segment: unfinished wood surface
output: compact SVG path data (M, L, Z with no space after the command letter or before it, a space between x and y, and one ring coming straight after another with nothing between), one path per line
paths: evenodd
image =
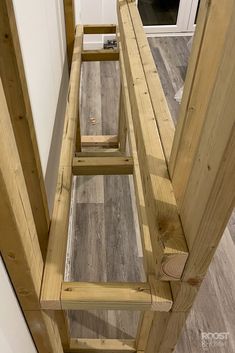
M203 115L204 115L204 121L200 136L200 142L197 146L197 150L194 155L190 179L184 193L182 205L180 212L186 235L190 251L190 256L183 277L184 280L189 280L193 278L197 278L199 282L204 276L220 239L232 212L235 202L235 184L234 180L235 170L235 160L234 156L235 148L235 128L234 105L235 83L235 62L231 59L235 54L235 39L234 35L235 27L235 21L232 15L231 21L225 35L226 39L222 59L221 57L219 68L210 99L210 103ZM235 11L235 2L232 0L233 6L232 10ZM197 119L196 116L192 116L192 120ZM217 23L211 25L217 27ZM221 5L217 3L218 8Z
M183 282L179 283L172 283L172 289L174 300L173 312L167 315L162 315L158 318L156 313L156 328L160 325L163 334L154 338L154 330L150 338L150 342L147 352L172 352L179 336L183 325L207 271L233 209L235 202L235 185L234 181L235 167L235 125L234 110L235 64L231 59L235 54L235 40L234 36L235 26L235 19L231 17L226 29L222 29L225 40L223 47L223 52L219 57L218 68L213 87L209 93L209 102L202 111L203 121L199 136L195 136L196 146L192 158L193 162L189 173L191 178L183 191L183 195L179 194L181 202L180 213L189 247L190 253L182 278ZM217 22L212 21L207 24L208 33L213 32L213 28L217 31ZM220 3L216 1L213 4L213 11L219 11ZM195 123L196 115L192 114L188 119ZM235 1L230 2L232 13L235 9ZM202 87L208 79L205 75L201 80ZM184 139L185 130L181 138ZM214 48L218 44L214 42ZM206 33L203 38L206 40Z
M73 160L73 165L72 169L73 171L73 175L118 175L133 174L133 161L132 157L126 157L128 156L122 157L117 156L112 157L106 156L104 157L75 157Z
M67 105L60 159L58 180L54 206L50 230L48 250L47 254L41 298L42 307L45 309L60 309L60 292L61 284L63 280L66 248L71 191L72 173L72 161L75 151L75 141L77 129L78 95L78 76L80 71L81 61L81 52L82 26L78 26L76 32L73 58L70 79Z
M124 155L119 149L115 148L100 148L95 150L91 150L94 148L89 148L85 150L86 151L76 153L75 156L78 157L115 157L119 156L120 157Z
M77 179L84 179L77 183L77 199L83 202L97 202L95 214L94 208L88 212L91 203L84 210L84 205L76 209L76 233L73 258L71 258L74 280L88 280L95 281L108 279L110 281L114 280L141 281L138 268L137 246L135 242L135 232L131 221L127 224L126 219L132 220L128 178L115 176L111 177L94 176L88 177L84 176ZM224 347L208 347L208 353L226 353L235 351L234 329L235 321L234 282L234 267L235 247L231 239L232 234L227 230L223 237L212 261L208 274L203 282L193 307L190 312L174 353L198 353L201 349L201 332L230 332L229 338L225 343ZM92 129L107 134L116 132L116 121L118 112L116 108L117 98L113 93L118 81L118 69L114 62L103 62L101 63L84 63L84 73L83 92L92 88L92 82L96 85L97 94L83 110L82 125L83 119L87 119L86 129L91 133ZM69 313L73 337L96 338L108 337L128 339L135 337L138 318L138 313L133 312L129 313L123 311L103 312L99 311L93 312L77 311ZM163 85L167 96L174 79L180 82L180 72L178 68L184 64L187 53L187 38L166 38L155 38L150 40L151 49L155 49L156 44L162 56L162 65L157 67L161 78L166 80ZM97 118L97 125L91 125L87 118L96 107L96 116L100 114L102 104L102 122ZM102 219L104 196L104 184L103 179L113 178L113 182L105 183L106 212ZM102 228L97 226L97 220L107 219L107 232ZM171 60L182 45L182 59L179 54L177 61ZM88 219L95 219L89 223L89 230L85 227L78 227L81 222L88 224ZM120 239L116 237L119 231L124 236ZM84 234L83 239L79 243L80 233ZM107 258L112 266L105 266ZM87 95L82 94L83 101L87 100ZM87 234L96 234L87 239ZM92 257L88 254L95 254L95 262ZM102 80L102 94L99 84ZM105 130L98 130L102 124ZM115 264L110 260L115 256ZM112 193L117 187L119 192ZM101 267L100 258L105 267ZM106 97L110 104L106 105ZM113 108L113 116L109 114ZM172 109L178 107L172 104ZM159 56L154 55L155 61ZM90 251L83 251L89 247ZM89 70L85 69L90 64ZM164 68L168 70L168 75ZM171 115L176 115L176 111ZM111 250L115 247L116 251ZM166 55L168 49L169 55ZM106 249L108 249L106 258Z
M174 190L179 207L181 207L183 200L182 198L184 194L188 184L193 163L193 159L196 152L204 122L206 112L210 102L210 97L213 91L221 61L224 54L227 30L233 14L233 1L228 0L223 3L223 8L221 8L220 3L215 0L211 4L206 1L202 1L200 15L198 18L199 26L199 30L196 34L191 59L188 70L189 74L186 79L185 88L180 111L179 120L172 151L171 164L170 168ZM216 46L213 44L216 37Z
M174 135L175 130L174 125L162 87L158 72L151 53L147 38L143 29L143 25L135 2L129 2L128 6L131 19L132 22L140 57L141 59L146 81L148 88L151 101L155 116L156 121L159 131L160 138L162 143L162 146L167 163L169 162Z
M54 312L46 312L42 310L29 310L31 311L25 310L24 314L31 333L39 353L64 353L64 349L62 349L66 347L68 337L66 335L66 345L64 340L63 348L62 345L63 341L61 337L61 332L59 327L57 324L57 319Z
M80 107L81 103L80 101L81 83L80 78L81 80L81 73L82 59L81 54L83 42L83 27L84 26L80 25L76 27L76 33L73 52L72 65L74 60L74 64L72 67L70 77L69 89L68 94L68 107L69 111L68 113L71 117L75 118L77 122L76 133L76 152L81 152L81 137L80 114ZM73 73L72 71L73 68Z
M158 72L161 82L167 101L171 115L174 125L176 125L180 106L179 102L175 99L175 95L178 94L184 85L190 52L190 42L193 38L190 36L179 36L175 37L154 37L148 38L151 50Z
M43 261L40 249L33 217L26 186L12 127L9 113L3 89L2 83L0 80L0 89L1 117L0 121L1 125L0 129L1 139L1 156L0 160L1 172L0 176L1 180L1 196L0 200L1 206L1 210L0 214L1 220L0 224L1 232L0 242L1 248L1 252L15 286L20 303L24 309L39 309L39 304L38 300L40 293L41 280L43 271Z
M40 245L43 256L45 259L48 240L49 220L49 215L44 182L35 132L31 108L23 63L12 0L5 0L0 2L0 50L1 54L0 59L0 73L12 124L24 175L26 181L26 185L33 214Z
M168 283L157 281L154 277L150 277L150 283L137 283L135 282L131 283L123 282L105 283L99 282L95 283L87 282L67 282L63 283L61 293L61 304L63 309L88 310L96 309L133 310L138 310L142 311L146 310L161 311L168 311L171 309L172 303L170 288Z
M98 147L117 148L118 146L118 139L117 135L82 135L81 138L82 147Z
M116 25L112 24L93 24L91 25L84 25L84 34L107 34L116 33Z
M76 183L74 213L75 211L73 243L67 266L70 266L70 281L107 281L111 282L115 281L140 282L146 280L142 266L142 259L137 246L136 233L133 216L129 180L132 176L80 176L76 178ZM83 64L82 73L82 103L81 126L83 135L106 135L117 134L118 110L119 76L119 66L117 62L88 62ZM93 338L135 339L139 317L139 311L128 311L95 310L91 311L69 311L69 318L70 328L72 337ZM94 125L90 118L95 118ZM89 96L85 92L90 92Z
M69 69L71 68L73 52L74 41L75 37L75 21L74 4L74 0L63 0L64 6L65 27L66 37L67 49L67 53Z
M132 310L146 310L151 309L152 304L152 300L150 286L148 283L128 283L122 282L108 283L96 282L98 283L80 282L67 282L62 284L61 300L62 308L65 309L87 310L98 309Z
M124 113L128 134L128 139L130 151L131 152L134 164L133 175L135 186L136 203L138 212L139 225L140 229L141 240L143 252L143 263L146 275L155 274L155 263L153 258L153 254L150 234L149 229L147 222L147 217L145 207L145 203L142 183L141 178L139 162L138 158L136 142L134 132L133 122L130 102L127 81L126 75L125 73L124 62L121 43L119 43L120 51L120 58L122 93L123 97Z
M158 275L161 279L168 280L179 280L181 276L188 255L188 251L175 200L160 139L156 125L154 113L139 52L137 45L127 2L119 0L118 5L119 26L124 60L127 73L127 80L132 109L133 123L135 135L138 141L137 150L139 159L141 166L141 176L143 184L146 209L155 261L157 262Z
M145 351L148 343L148 340L150 332L152 326L152 322L154 317L154 312L152 311L145 311L142 315L139 322L136 338L136 347L137 351Z
M1 151L0 166L0 231L1 235L0 240L0 250L10 278L30 330L39 353L62 353L63 351L56 323L46 316L40 309L40 294L43 271L43 259L41 253L29 198L15 139L7 104L1 80L0 81L0 147ZM35 331L35 323L37 323L37 328Z
M97 50L86 50L82 51L82 61L86 62L87 61L115 61L119 60L119 51L116 49L101 49Z
M135 340L127 339L80 339L72 338L70 342L70 351L83 350L87 352L88 351L92 351L96 350L101 351L135 351Z
M125 152L126 148L127 134L127 127L125 115L124 105L122 89L122 84L120 87L119 106L118 128L118 134L119 148L121 152Z

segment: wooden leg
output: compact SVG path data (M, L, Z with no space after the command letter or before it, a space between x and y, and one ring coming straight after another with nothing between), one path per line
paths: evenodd
M127 129L124 107L123 96L123 90L122 85L121 83L120 91L119 110L119 117L118 132L119 150L124 153L126 150Z
M142 313L141 312L141 317L139 323L136 339L136 347L137 351L145 351L147 346L149 336L152 325L152 323L154 316L154 312L152 311L147 311Z

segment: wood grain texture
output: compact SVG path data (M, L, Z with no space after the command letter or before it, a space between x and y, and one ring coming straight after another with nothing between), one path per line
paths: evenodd
M132 20L129 11L128 5L126 1L118 1L118 13L120 34L125 65L129 92L131 103L135 136L138 141L137 150L141 168L140 168L146 206L146 210L150 232L154 257L157 263L158 275L161 279L168 280L178 280L181 276L187 257L188 251L175 200L160 139L156 125L154 113L138 47L136 43L136 36L133 29Z
M44 309L60 309L60 292L61 284L63 280L66 249L69 218L70 199L71 195L72 173L72 161L75 151L75 139L77 130L78 94L79 90L78 86L81 62L81 43L83 32L82 26L77 26L72 65L68 93L67 104L62 143L60 160L57 187L49 237L49 242L41 296L41 302Z
M124 156L126 157L120 156L116 156L109 157L108 155L104 157L74 157L72 167L73 175L118 175L133 174L133 161L132 157Z
M82 147L105 147L114 148L118 147L118 140L117 135L82 135L81 138Z
M119 310L150 310L152 306L152 298L150 286L148 283L130 283L116 282L112 283L92 282L67 282L62 285L61 297L62 309L90 310L94 309ZM157 300L158 296L154 295L155 300ZM161 307L161 300L158 303ZM157 306L157 302L153 304ZM163 306L164 302L162 302Z
M74 1L72 0L63 0L64 6L65 26L66 37L67 49L67 53L69 69L71 68L73 51L75 36L75 20L74 5Z
M180 105L175 99L175 95L178 91L184 84L190 52L188 47L188 43L191 37L156 37L148 38L151 50L160 78L161 82L171 114L174 123L176 126Z
M116 25L110 24L93 24L91 25L84 25L84 34L107 34L116 33Z
M109 273L108 280L144 280L144 276L140 277L134 269L142 267L138 265L137 249L132 228L127 227L127 231L123 232L124 236L117 241L108 241L119 246L116 252L106 245L105 240L101 246L102 250L93 246L93 239L103 239L104 226L97 226L97 222L102 222L104 194L103 176L78 177L77 190L77 200L86 203L99 203L100 211L95 218L92 214L87 215L88 210L91 205L87 205L86 211L83 204L77 205L76 234L74 248L76 256L70 259L73 272L73 280L93 281L102 280L107 280L106 267L106 249L110 250ZM224 235L216 252L206 277L202 284L196 300L189 314L176 348L175 353L187 352L192 353L197 353L201 351L201 332L230 332L229 338L224 347L214 348L209 348L208 353L226 353L235 351L233 328L235 324L234 320L235 316L234 310L235 306L233 295L234 290L233 285L234 281L233 260L235 256L235 247L230 237L235 235L227 230ZM84 81L82 81L83 91L93 89L91 82L95 83L97 95L90 95L90 103L83 106L83 115L81 123L86 120L87 131L96 130L98 134L104 133L108 134L117 132L117 96L112 94L117 88L119 71L116 64L103 62L104 63L84 63L83 69ZM98 311L69 312L70 320L70 325L73 337L108 338L118 338L129 339L135 337L139 317L139 313L133 313L113 311L102 312ZM160 76L166 96L172 95L168 103L171 108L171 113L175 109L173 116L177 116L178 103L170 105L173 99L175 92L182 79L181 75L185 70L188 55L187 38L159 38L149 39L152 52L158 47L159 55L154 55ZM118 188L125 193L120 198L125 200L122 204L119 200L118 191L112 197L116 199L113 209L113 219L119 216L121 208L125 205L125 212L130 220L130 211L131 205L128 199L129 191L126 177L121 177L122 182ZM102 121L98 119L96 125L90 125L88 112L95 109L99 118L102 106ZM85 216L84 224L88 224L88 219L94 220L89 229L84 226L84 230L80 227ZM121 228L116 228L114 223L107 234L115 234L115 228L119 232ZM86 246L77 241L83 233L83 239L87 241ZM111 197L114 183L110 183L111 189L107 200ZM115 214L115 209L120 202L120 210ZM82 94L83 103L89 96ZM128 245L128 240L131 233L131 246ZM111 260L115 254L116 266ZM177 52L177 61L172 60ZM163 61L159 67L159 57ZM178 83L173 87L172 80ZM100 82L102 82L102 94L100 88ZM105 130L100 129L101 124ZM92 257L89 253L96 254ZM85 68L89 65L89 71ZM90 238L86 239L90 233ZM100 231L95 232L96 228Z
M48 241L49 219L49 215L43 176L34 126L32 113L21 51L18 35L13 5L12 0L5 0L0 2L0 50L1 54L0 59L0 73L12 124L21 162L27 189L36 227L43 258L45 258Z
M124 352L126 351L130 351L134 352L136 350L135 347L135 341L130 339L124 339L120 340L116 339L71 339L70 344L70 352L75 352L81 350L85 350L86 352L91 351L103 351L107 352L118 351Z
M158 128L163 150L164 152L165 158L168 164L170 156L174 135L175 130L174 125L168 106L165 95L163 91L161 83L157 69L153 59L147 38L143 30L142 22L136 5L133 1L128 4L130 15L134 30L138 48L146 81L148 88L151 101L156 121Z
M134 165L133 178L135 186L135 199L137 207L139 224L140 232L143 254L143 263L146 275L153 274L155 273L155 262L153 257L153 253L151 241L149 228L147 220L146 210L143 188L141 180L139 161L137 151L136 139L135 139L133 123L132 115L126 76L125 71L121 44L119 42L120 50L120 61L121 71L122 89L124 109L126 124L128 132L128 140L130 151L133 157Z
M122 84L120 87L119 108L118 127L118 136L119 146L119 150L124 153L126 151L127 133L127 126L125 114L125 109L124 105L122 89Z
M210 6L207 1L203 1L201 6L202 10L198 19L199 23L199 32L195 34L195 39L193 46L192 64L189 62L189 74L186 79L185 88L181 106L178 125L172 151L173 151L170 164L171 176L178 205L181 207L183 201L182 199L188 184L193 163L193 159L195 155L200 138L207 110L210 104L210 98L213 91L221 61L224 53L226 42L226 35L229 24L233 15L233 1L227 0L223 6L222 10L215 0ZM214 45L214 38L216 38L217 46ZM219 22L220 26L216 26Z
M82 60L83 62L92 61L115 61L119 60L119 51L116 49L102 49L98 50L86 50L82 51Z
M200 104L202 122L199 122L196 114L187 115L187 123L195 126L199 123L198 135L195 136L195 128L192 132L192 140L190 144L194 147L177 157L183 164L187 158L190 162L187 166L190 177L186 185L181 189L182 179L175 179L173 184L177 188L179 197L179 209L190 252L182 278L182 282L172 284L172 288L174 300L173 312L168 315L156 315L156 328L160 325L163 334L154 338L154 330L151 336L147 352L172 352L179 336L181 330L194 301L221 238L234 206L235 185L232 177L235 173L234 154L235 149L234 142L235 121L233 111L234 100L235 72L234 61L230 59L234 54L234 38L235 22L233 16L229 20L227 16L221 23L221 34L225 39L216 60L218 66L215 72L213 71L214 78L213 85L207 92L208 105ZM209 17L203 38L205 42L217 29L216 14L223 17L224 13L220 11L220 2L214 1ZM198 62L196 73L207 63L208 55ZM208 77L202 76L200 83L202 87L208 85ZM235 1L227 3L233 12L235 8ZM183 141L189 137L185 129L181 136ZM192 88L189 99L196 93ZM214 42L215 51L220 49Z
M0 147L1 151L0 166L0 234L0 250L11 281L25 317L34 341L39 353L62 353L63 351L57 325L53 320L40 310L40 294L43 271L44 264L38 240L37 233L20 159L5 96L3 90L2 83L0 79Z

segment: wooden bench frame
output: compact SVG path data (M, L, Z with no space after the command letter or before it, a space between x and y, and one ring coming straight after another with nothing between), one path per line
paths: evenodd
M116 26L80 26L76 28L73 56L70 77L68 98L61 153L57 190L52 218L48 248L48 253L45 266L41 297L41 305L43 310L51 310L55 311L91 309L135 310L152 313L156 311L169 311L173 305L168 279L178 280L182 273L187 256L187 247L183 246L181 251L180 247L168 253L161 254L164 266L156 266L153 254L150 234L144 218L149 213L145 209L145 203L135 138L130 125L132 121L131 104L129 100L124 63L120 56L121 46L116 50L118 57L109 56L110 50L102 51L102 56L91 56L93 60L107 60L120 59L120 67L123 72L121 76L122 86L120 96L119 119L118 136L81 136L79 120L79 105L81 65L92 52L87 51L86 58L83 54L83 34L88 33L106 33L116 31ZM96 283L64 282L64 272L72 181L72 175L100 175L114 174L133 174L135 181L135 187L144 255L144 261L147 283ZM80 350L89 348L107 350L114 344L117 350L132 350L136 345L136 340L132 340L132 344L122 343L117 345L117 340L77 340L71 337L68 349L76 347ZM171 274L175 267L169 264L181 258L181 252L186 254L183 258L184 262L175 268L180 271ZM132 156L126 156L126 150L127 130ZM157 227L154 231L154 240L156 241ZM167 188L172 187L167 178ZM117 149L110 152L110 146ZM89 151L85 150L89 146ZM160 251L164 252L163 247Z
M2 194L0 220L7 237L0 237L1 252L39 353L89 351L134 351L150 353L168 353L172 352L223 232L235 202L235 146L234 101L235 73L234 62L230 58L235 55L235 22L233 14L235 10L235 0L225 0L222 12L219 0L201 2L196 33L187 75L178 126L175 133L168 107L135 3L129 0L117 0L118 28L114 25L97 25L77 26L74 39L72 1L64 0L68 51L68 59L73 52L57 188L49 235L49 240L46 261L42 257L48 234L40 233L40 218L47 227L47 209L40 211L42 218L36 216L35 199L27 174L32 166L35 174L35 181L42 180L40 168L34 166L39 159L21 56L12 3L8 0L1 3L3 15L0 28L6 47L0 66L3 83L1 87L0 96L3 107L1 123L3 127L1 137L4 152L1 157L1 174L0 183ZM147 281L143 283L96 283L64 282L64 273L72 179L72 174L133 174L144 259L144 265ZM79 107L80 77L82 60L120 60L121 85L118 136L99 136L96 141L93 136L80 136ZM90 309L141 310L141 315L136 340L85 339L69 338L64 310ZM83 34L116 33L119 43L118 50L83 51ZM19 92L21 105L15 104L10 98L12 92ZM41 207L45 198L42 184L38 189ZM209 64L212 68L209 78L202 76ZM21 153L26 146L34 145L27 155ZM131 154L126 156L126 143L127 135ZM11 160L6 153L10 140ZM20 125L14 121L16 116L22 117ZM27 119L21 116L21 107L23 112L27 112ZM215 34L217 39L215 48L213 40ZM11 71L6 70L11 61ZM17 270L20 263L23 272Z

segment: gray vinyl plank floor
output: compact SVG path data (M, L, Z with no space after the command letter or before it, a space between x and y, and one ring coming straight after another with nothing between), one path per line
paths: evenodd
M74 178L72 213L72 221L67 258L67 280L73 281L130 282L145 281L142 263L142 254L139 250L139 235L136 229L136 209L133 213L133 205L131 191L131 176L82 176ZM98 135L103 134L117 134L119 93L120 88L119 67L118 62L105 62L99 63L89 62L82 65L81 112L81 128L82 134ZM83 338L118 338L122 339L135 337L139 318L139 312L95 310L91 311L69 311L68 316L71 336Z
M71 212L70 233L66 266L66 279L81 281L144 281L139 236L136 224L136 210L133 204L132 182L128 176L86 176L74 178L73 198ZM235 213L231 218L188 318L174 353L235 353L235 259ZM113 62L83 64L82 72L81 115L82 134L116 134L117 130L119 79L119 68L117 63ZM150 38L149 41L167 100L173 119L176 125L179 106L173 96L184 83L189 55L189 49L187 45L189 37L164 37L160 38ZM131 338L135 336L139 316L139 312L103 311L70 311L68 315L71 334L73 337L96 338ZM223 341L206 341L203 349L201 336L202 332L229 332L228 339Z

